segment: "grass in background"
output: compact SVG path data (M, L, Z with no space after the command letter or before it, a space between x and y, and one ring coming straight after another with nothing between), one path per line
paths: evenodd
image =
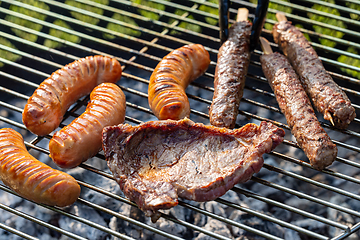
M165 10L165 5L145 0L130 0L134 3L152 8L163 11ZM160 17L160 15L154 12L141 9L136 10L143 16L149 18L149 19L158 20ZM170 0L165 0L168 1Z
M217 7L212 7L205 5L201 5L199 8L199 10L210 13L211 14L215 15L219 15L218 6L218 0L208 0L207 2L216 4ZM217 25L218 23L218 19L211 18L209 17L205 17L205 21L210 24L213 25Z
M75 43L79 43L81 40L81 38L75 35L70 34L56 29L50 29L49 31L49 35L62 39ZM45 39L44 44L46 46L50 48L59 48L63 45L60 42L51 40L49 39ZM71 27L65 22L59 19L53 22L53 24L69 29L71 29Z
M117 32L132 36L139 37L141 34L141 32L128 27L119 26L118 24L113 23L109 22L107 26L107 29ZM112 19L118 20L122 22L126 22L127 23L135 26L139 26L138 25L132 18L115 13L112 17ZM104 37L111 40L115 38L117 38L113 35L109 34L104 34Z
M19 61L21 58L22 57L18 55L6 50L0 49L0 56L5 59L12 61ZM16 49L16 48L11 42L6 39L2 37L0 37L0 45L3 45L11 48ZM4 65L1 61L0 63L0 67L3 67Z
M91 12L101 15L103 14L103 10L102 9L75 1L71 0L66 0L65 3L65 4L78 8ZM100 19L93 17L78 12L72 11L70 12L73 17L79 20L95 25L97 25ZM109 4L109 0L91 0L91 1L105 5L107 5Z
M165 5L160 3L149 0L129 0L133 3L148 7L148 10L138 8L136 11L144 17L154 20L159 20L162 15L149 9L164 11L168 11ZM42 31L44 26L12 15L6 15L5 20L38 31ZM346 24L341 21L335 20L333 18L316 14L308 13L309 19L333 25L342 28L346 28ZM46 20L46 15L21 7L11 5L10 10L44 21ZM141 36L141 32L130 28L121 26L113 23L108 23L107 28L124 34L137 37ZM48 34L70 42L79 43L82 38L54 29L50 29ZM103 14L104 11L100 8L95 7L73 0L66 0L65 3L71 6L77 7L97 14ZM209 5L200 4L199 10L218 16L218 4L219 0L208 0ZM99 19L95 17L79 13L74 11L70 11L71 15L78 20L95 25L99 24ZM331 36L338 38L342 38L344 34L338 31L314 25L313 30L318 33ZM14 34L24 39L34 42L38 40L38 36L18 29L12 28ZM138 26L139 22L133 18L115 13L112 18L131 25ZM326 13L339 16L340 14L338 10L318 4L314 4L312 8ZM46 4L40 1L34 0L19 0L17 1L50 11L50 7ZM339 56L338 61L344 63L360 68L360 61L351 57ZM201 27L181 20L177 26L196 32L202 32ZM292 13L292 8L270 1L269 8L288 13ZM17 61L20 57L5 50L0 51L4 58L13 61ZM48 47L53 48L60 48L62 45L58 42L46 39L43 44ZM71 29L71 24L59 19L52 22L57 25L66 28ZM320 37L319 42L326 46L335 47L337 43ZM345 2L347 7L360 11L360 3ZM345 72L360 79L360 73L356 71L345 69L341 69ZM205 21L212 25L217 25L219 20L205 16ZM0 39L0 44L16 48L7 39ZM359 48L349 47L347 51L355 54L359 54ZM350 18L360 22L359 14L349 13ZM104 5L109 5L109 0L90 0ZM176 8L173 13L178 15L182 15L187 12ZM268 13L267 18L277 21L274 13ZM269 23L265 23L264 28L270 30L272 29L273 25ZM103 35L108 39L113 39L116 37L107 33ZM330 3L335 3L335 0L323 0ZM171 34L181 34L172 29ZM195 19L190 13L186 18ZM248 0L252 3L257 4L257 0ZM170 19L169 24L173 23L176 19ZM310 40L308 35L304 34L307 39ZM301 28L303 25L295 25ZM283 0L288 2L291 0Z
M337 20L333 18L315 14L311 13L308 13L308 17L312 20L324 23L342 28L346 28L346 24L341 21ZM315 31L316 32L321 34L330 36L338 38L342 38L344 34L344 33L331 29L322 27L320 26L314 25L313 27ZM329 14L332 15L340 16L340 14L338 10L325 6L317 4L315 4L312 8L316 10L324 12ZM336 42L327 39L321 38L319 38L320 43L323 45L331 47L335 47L336 46ZM336 1L332 0L325 0L325 1L333 4Z
M5 18L7 21L32 29L36 31L41 31L43 27L41 24L34 23L34 22L17 17L13 15L7 15ZM33 11L29 10L25 8L14 5L10 5L10 10L41 20L45 20L46 19L46 15ZM37 41L37 35L33 34L14 28L12 28L12 30L17 36L22 38L33 42ZM34 0L17 0L20 2L40 8L45 10L49 10L49 7L45 4L41 2Z
M340 62L350 65L355 66L360 68L360 60L342 55L337 59ZM360 72L348 69L342 68L341 67L342 70L350 75L359 79L360 79ZM355 10L360 11L360 4L358 4L346 2L346 6L350 8ZM359 55L359 49L355 49L354 47L349 47L347 50L348 52L353 53L357 55ZM350 13L350 15L351 19L360 21L360 15L352 13Z

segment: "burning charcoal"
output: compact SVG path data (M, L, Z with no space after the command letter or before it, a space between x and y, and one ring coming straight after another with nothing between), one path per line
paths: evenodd
M286 222L288 222L290 221L292 217L292 213L289 211L282 208L276 207L272 207L270 211L273 217L274 217L278 219L282 220Z
M0 203L1 203L8 206L13 207L17 206L23 201L24 201L23 199L12 194L4 192L4 194L0 194ZM1 215L0 213L0 220L4 217L2 213ZM0 181L1 184L3 185L2 181ZM0 221L0 222L4 222L2 221ZM6 219L5 217L4 219ZM1 213L1 210L0 212Z
M102 193L92 190L87 189L86 191L84 187L84 191L83 195L85 199L87 199L93 203L102 206L104 206L109 209L117 211L122 203L119 201ZM97 187L99 187L106 191L120 195L120 190L116 182L113 181L109 179L100 177L98 175L97 179L100 180L95 183L90 183L93 185Z
M284 237L284 229L276 224L275 224L271 222L265 221L250 214L237 211L233 211L235 212L230 216L230 219L248 226L252 227L261 231L264 231L269 233L275 236L282 238ZM231 225L231 230L234 235L234 236L238 237L239 236L244 235L250 239L264 239L262 238L261 238L257 235L253 233L245 231L236 227L232 226ZM268 212L267 215L271 215Z
M347 225L350 227L354 225L356 223L351 215L337 210L332 208L329 208L327 212L328 213L328 217L329 219L342 224ZM351 206L345 202L345 197L341 196L335 196L330 199L330 202L336 205L350 209L351 209ZM340 235L343 231L343 230L330 226L329 229L330 236L334 237ZM349 240L354 240L359 239L357 234L354 234L348 237Z
M36 224L27 220L23 218L17 217L15 220L15 224L14 228L18 230L31 236L35 236L36 232Z
M255 209L259 211L267 211L268 207L267 203L251 198L246 198L248 199L244 200L244 204L245 202L250 209ZM244 205L243 203L242 206Z
M90 239L105 239L105 236L107 236L107 233L77 221L75 221L71 218L62 215L59 220L59 227L65 230L73 233L80 236ZM72 210L74 214L80 217L96 223L105 227L107 227L106 223L103 219L97 212L97 211L92 208L88 207L84 205L79 205L75 203Z
M134 238L135 239L144 239L148 238L148 236L153 234L152 232L148 231L141 227L133 224L131 224L127 221L126 221L114 217L110 219L109 227L114 230L126 235ZM121 215L123 215L127 217L131 217L136 220L147 224L147 223L151 221L147 218L146 219L144 213L137 208L127 204L123 204L118 211ZM116 239L115 237L114 240Z
M204 206L207 211L215 214L219 216L226 217L226 214L224 209L221 207L224 205L213 201L208 201L210 202L205 202Z
M188 230L185 226L181 225L178 224L171 221L166 220L163 218L159 218L156 222L156 223L149 222L148 225L153 226L163 231L173 235L180 236L185 236L182 234L185 234ZM165 240L169 238L157 234L156 235L152 235L154 236L150 239Z
M232 238L231 232L230 231L227 227L225 223L218 221L214 219L210 219L206 225L205 224L204 229L210 232L218 234L224 237ZM194 239L197 240L212 240L213 238L209 236L202 233L201 233Z
M233 191L228 191L226 194L221 197L221 199L225 200L234 204L240 204L241 202L241 201L237 193ZM228 206L226 205L222 205L222 207L227 208Z
M124 222L126 221L122 221L122 220L115 217L112 217L110 220L109 224L109 228L113 230L121 233L125 232L126 235L135 239L144 239L143 235L143 231L140 229L136 229L129 226L128 227L124 227ZM120 240L120 239L114 236L111 236L111 240ZM133 226L135 225L130 225Z
M295 196L293 197L292 197L286 200L285 203L286 205L295 206L296 206L296 208L303 210L307 210L307 208L308 208L310 204L308 200L299 198Z
M299 236L298 232L295 231L290 229L285 229L284 239L287 240L301 240L300 236Z
M207 220L207 216L206 216L203 214L196 212L193 213L194 220L194 224L202 227L206 224ZM200 203L201 208L203 209L204 203Z
M232 233L235 237L239 237L245 235L245 230L242 229L231 225L228 225ZM229 218L230 219L237 222L240 222L243 217L246 213L245 213L238 211L233 211Z
M327 228L326 224L317 221L312 219L301 219L303 220L299 220L291 222L291 224L293 224L302 228L315 232L320 234L327 235Z
M262 196L271 198L274 200L282 202L287 198L287 195L282 191L259 183L255 183L251 188L251 191L255 193L261 193ZM284 180L280 179L277 175L268 175L266 180L271 182L279 184L284 186L285 185L286 187L287 183L283 184Z

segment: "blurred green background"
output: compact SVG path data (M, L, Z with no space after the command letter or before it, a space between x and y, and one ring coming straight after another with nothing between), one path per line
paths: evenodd
M310 13L306 13L309 19L329 24L337 27L346 29L347 25L341 21L321 15ZM4 18L6 20L37 31L43 31L43 26L17 17L12 15L8 15ZM81 38L55 29L49 29L47 33L53 36L72 42L77 43L81 42ZM73 0L65 0L64 3L75 7L81 8L94 13L102 15L104 10L103 9L92 6ZM113 23L109 23L106 27L110 30L137 37L141 37L141 32L127 27L119 27ZM199 4L199 10L207 12L213 15L218 15L218 0L208 0L206 4ZM46 20L47 16L15 5L10 5L11 10L37 18L41 20ZM342 32L314 25L312 30L317 33L332 36L338 38L343 38L344 34ZM133 6L139 5L161 10L165 10L164 4L147 0L131 0ZM71 16L79 20L95 25L99 24L99 19L94 17L71 11ZM336 9L326 6L318 4L312 4L311 8L315 10L335 15L340 16L340 12ZM336 60L340 62L360 68L360 60L348 56L340 55ZM293 9L283 4L279 4L279 1L271 1L268 8L288 13L293 13ZM18 29L12 29L13 33L26 40L34 42L37 40L37 35L26 33ZM133 18L115 13L111 18L136 26L138 24ZM49 6L43 2L35 0L17 0L19 1L45 10L49 10ZM140 15L153 20L157 20L161 17L158 13L151 11L147 11L143 9L137 10ZM201 26L185 22L180 22L177 26L196 32L202 32ZM5 58L12 61L16 61L21 57L5 50L0 50L0 54ZM61 48L61 43L46 39L43 44L47 47L52 48ZM323 45L330 47L336 47L337 43L328 39L319 38L318 41ZM347 2L343 3L349 8L360 11L360 3ZM349 69L343 69L341 70L352 76L360 79L360 72ZM65 28L71 28L68 24L60 19L56 19L52 23ZM0 37L0 44L13 48L15 48L9 41L4 38ZM212 17L205 17L205 21L212 25L217 25L218 21ZM345 51L358 55L359 49L349 46ZM93 0L91 1L105 5L109 5L109 0ZM360 20L360 16L350 12L349 17L356 21ZM266 18L276 21L275 14L269 12ZM176 8L172 14L181 15L186 12ZM116 37L112 35L104 33L103 37L110 40ZM266 23L264 27L270 31L272 27L271 23ZM324 0L330 4L336 3L335 0ZM167 23L171 24L175 19L169 18ZM174 29L169 33L174 35L178 34ZM257 4L257 0L250 0L251 3ZM186 18L193 19L191 14ZM304 35L311 41L310 36ZM291 2L288 0L284 0L284 2ZM301 24L296 26L303 27ZM169 2L170 0L162 0Z

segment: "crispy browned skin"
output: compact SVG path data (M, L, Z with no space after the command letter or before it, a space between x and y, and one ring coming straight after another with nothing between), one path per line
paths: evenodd
M204 73L207 69L210 63L210 59L209 54L201 44L191 44L190 45L186 45L171 52L161 60L151 75L148 90L148 101L151 109L157 118L161 120L170 119L176 120L181 119L190 115L190 108L188 99L185 90L190 83Z
M341 129L345 129L356 116L354 107L352 107L350 100L335 82L325 69L317 54L310 44L301 32L288 21L282 21L279 23L274 25L273 32L274 41L279 44L279 46L283 52L287 57L297 73L300 77L301 82L304 88L317 110L324 115L324 119L333 121L335 126Z
M247 21L241 21L233 24L229 30L229 37L227 41L223 43L219 50L217 64L215 72L214 85L214 93L211 106L209 112L211 124L219 127L234 128L237 116L241 98L242 99L246 76L250 60L250 51L249 44L250 46L251 23Z
M262 55L260 58L264 74L268 80L275 94L278 103L282 112L285 116L288 124L299 145L303 150L310 161L311 165L315 168L321 170L332 164L337 155L337 147L331 140L325 131L321 126L315 114L310 101L297 75L284 55L278 53Z
M35 134L42 136L50 133L59 126L67 109L81 97L89 94L98 84L105 82L110 82L114 83L120 79L122 72L120 64L116 59L104 56L97 55L91 56L77 60L54 72L50 77L43 81L28 100L23 112L23 122L28 129Z
M14 130L9 128L4 128L0 130L0 174L2 182L23 197L38 203L62 207L70 205L76 201L80 194L80 186L73 177L63 172L56 170L37 160L29 154L24 144L22 136Z
M252 175L260 170L263 164L262 154L269 152L282 142L284 135L284 130L264 121L258 126L254 124L248 124L239 129L231 130L193 122L186 118L178 121L167 120L148 122L135 126L124 124L103 128L103 149L110 169L124 194L131 200L136 202L141 209L150 215L156 210L170 208L178 204L178 197L196 201L211 201L224 194L236 184L250 179Z
M72 168L77 166L89 158L94 156L102 148L102 130L105 126L116 125L124 122L125 118L126 103L125 96L121 89L116 85L112 83L102 83L91 92L90 101L84 113L62 129L54 134L49 144L50 156L57 165L63 168Z

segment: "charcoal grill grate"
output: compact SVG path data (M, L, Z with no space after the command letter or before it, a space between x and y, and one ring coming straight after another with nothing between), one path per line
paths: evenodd
M203 11L207 8L218 9L218 4L201 0L177 1L151 0L149 5L122 0L102 1L95 2L86 0L64 1L38 0L35 7L23 1L2 0L0 4L0 52L0 61L3 65L0 69L0 127L11 127L23 134L30 152L49 164L47 144L51 136L40 137L32 135L21 122L21 115L25 102L42 81L54 71L68 63L85 56L99 54L117 58L123 67L123 75L118 84L126 94L127 102L126 123L135 124L155 119L147 104L147 85L150 74L162 57L172 50L189 43L202 43L209 52L212 61L208 71L187 88L191 109L191 120L209 124L207 108L211 103L213 88L213 79L217 53L220 44L219 31L216 21L219 16ZM328 201L332 197L340 197L348 201L360 201L359 192L354 190L360 183L359 141L360 135L358 116L346 131L335 129L319 116L321 123L340 149L335 165L320 172L314 170L308 162L301 157L302 153L294 141L274 99L273 94L262 73L259 61L261 50L257 47L252 55L244 96L241 103L237 127L249 122L269 121L286 130L286 139L275 151L266 155L263 169L247 183L234 187L231 191L239 195L295 215L299 219L303 219L326 225L326 229L338 229L337 234L331 236L329 231L322 232L279 218L275 212L261 210L242 203L234 203L223 197L213 202L257 219L297 232L303 239L341 239L355 235L360 226L360 209ZM359 21L349 18L350 14L360 16L360 11L347 7L341 0L335 5L319 1L303 0L296 4L278 0L273 0L268 11L269 15L275 13L274 4L294 9L286 16L295 24L301 24L301 30L313 40L312 44L332 76L349 96L359 117L360 80L339 69L351 70L360 76L360 68L336 60L342 55L359 61L360 57L348 48L360 50ZM173 223L187 229L187 235L180 236L156 225L147 225L144 220L112 210L105 205L95 203L81 195L76 205L87 207L152 233L155 239L160 236L170 239L195 238L199 233L217 239L230 239L227 235L207 229L203 224L187 221L167 211L161 213L161 218L167 223ZM239 229L252 234L250 239L282 239L269 229L225 217L205 208L203 204L180 200L177 207ZM0 203L2 215L10 217L16 216L46 228L58 237L62 236L77 239L87 239L82 235L63 228L57 224L35 217L10 203ZM121 230L115 230L72 212L70 207L63 209L41 205L22 199L35 207L41 207L73 222L79 222L106 233L109 239L135 239ZM290 197L296 197L305 201L311 206L320 206L323 212L333 210L352 217L353 221L330 219L326 215L294 205L273 196L265 196L252 186L269 189ZM113 179L107 168L102 168L105 162L101 151L97 156L68 173L77 175L77 168L88 174L93 173L100 178ZM76 177L82 188L113 200L136 208L135 204L110 190L100 187ZM69 110L60 128L67 124L81 113L89 98L83 97ZM247 1L233 0L229 12L233 20L238 7L247 7L250 12L249 18L253 20L256 5ZM38 239L8 223L4 218L4 223L0 223L0 228L14 235L27 239ZM348 28L342 28L309 19L307 13L316 14L343 22ZM342 39L313 31L312 25L331 29L343 33ZM311 7L314 3L335 8L341 15L324 13ZM298 182L301 188L293 189L279 183L276 179ZM0 195L13 197L18 195L0 183ZM273 48L279 50L272 40L270 30L263 29L262 35L270 40ZM330 180L351 184L351 189L343 189L341 185L328 184ZM320 44L319 38L335 42L335 48ZM158 20L151 19L140 11L158 15ZM18 30L26 33L31 39L15 34ZM87 23L77 18L80 14L87 17ZM48 47L50 42L59 44L56 48ZM91 12L86 6L96 8L99 12ZM268 18L265 24L274 24L274 20ZM126 17L120 20L114 15ZM13 19L22 19L21 24ZM37 8L46 5L47 9ZM356 0L347 2L356 4ZM25 19L30 24L23 24ZM295 167L288 169L289 164ZM307 188L316 190L309 192Z

